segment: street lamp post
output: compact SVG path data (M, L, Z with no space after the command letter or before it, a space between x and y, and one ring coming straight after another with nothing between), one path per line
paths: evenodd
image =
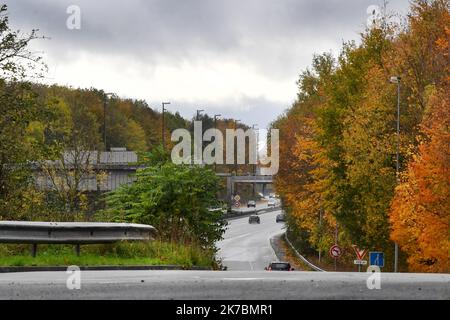
M399 156L400 134L400 86L401 78L398 76L393 76L389 79L391 83L396 83L397 85L397 136L396 157L396 177L397 185L400 181L399 176ZM394 253L394 272L398 272L398 250L399 252L398 244L399 243L395 242Z
M107 137L106 130L106 114L107 104L107 100L109 96L113 95L113 93L104 93L103 100L103 134L104 146L104 150L107 151L107 147L106 142L107 144L107 140L106 135Z
M217 118L221 116L221 114L215 114L214 117L214 128L217 129Z
M253 176L256 177L256 163L257 163L258 159L258 133L256 136L256 160L254 164L253 165ZM253 186L253 198L255 198L255 194L256 184L254 181ZM252 126L253 132L255 129L258 130L256 127L259 126L256 124L253 124ZM254 132L253 133L254 135Z
M234 143L234 168L235 174L237 177L237 143ZM237 123L241 121L242 120L235 120L234 123L234 128L235 132L237 128Z
M214 117L214 129L217 129L217 118L221 116L221 114L215 114ZM214 163L214 171L217 172L217 164L215 160Z
M171 103L169 102L162 102L162 133L161 131L162 137L162 146L164 151L165 149L165 133L164 135L165 127L165 116L164 118L165 110L165 105L169 105Z
M203 109L199 109L197 110L196 111L196 115L194 123L194 133L195 131L195 121L199 121L200 114L204 111ZM200 152L203 152L203 141L201 141L200 144ZM203 137L203 125L201 127L201 134ZM195 146L197 142L194 142L194 144ZM196 148L197 148L197 146L193 147ZM203 122L201 123L203 124ZM203 161L202 162L203 164Z
M199 115L200 117L201 112L205 111L201 109L198 110L196 110L196 121L200 120L199 119Z
M321 241L322 235L322 218L323 210L321 207L319 210L319 241ZM321 261L321 249L319 246L318 254L318 258L319 264Z

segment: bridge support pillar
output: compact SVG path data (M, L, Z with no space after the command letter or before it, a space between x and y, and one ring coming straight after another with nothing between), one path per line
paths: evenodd
M230 177L227 177L227 197L228 211L231 211L233 203L232 204L233 190L233 183L231 175Z

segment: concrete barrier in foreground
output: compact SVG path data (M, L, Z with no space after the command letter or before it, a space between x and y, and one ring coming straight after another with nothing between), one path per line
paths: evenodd
M19 244L28 243L32 244L31 252L34 257L37 251L37 244L74 244L78 256L80 253L80 244L95 244L112 243L125 240L132 241L151 241L156 235L157 231L153 226L140 224L118 223L88 222L42 222L20 221L0 221L0 243L17 243Z

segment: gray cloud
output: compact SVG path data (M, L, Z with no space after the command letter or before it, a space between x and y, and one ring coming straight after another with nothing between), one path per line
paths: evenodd
M34 28L39 28L43 34L52 38L41 45L53 62L68 63L84 52L95 53L106 58L113 56L128 57L149 67L163 63L176 66L188 61L192 64L200 64L212 58L230 60L268 78L284 81L294 81L300 70L309 64L313 53L338 49L343 40L356 39L359 32L363 30L367 18L366 9L370 4L380 4L382 0L340 0L318 1L294 0L153 0L101 1L78 0L5 0L9 7L11 24L25 31ZM82 30L68 30L65 25L67 17L66 8L74 4L80 6L82 15ZM388 7L405 12L409 0L392 0ZM258 101L270 108L275 104ZM275 109L283 110L287 105ZM246 104L245 97L240 103Z
M156 0L150 1L140 0L114 1L102 0L98 1L48 0L39 1L31 0L6 1L10 7L11 19L17 26L28 28L40 28L42 33L52 38L49 48L63 58L65 52L83 50L94 51L105 54L126 54L144 59L155 58L193 58L210 54L251 56L255 62L263 62L267 65L266 55L274 57L273 61L281 61L287 56L288 63L291 59L289 51L298 45L308 51L315 40L334 42L353 37L363 29L366 18L366 7L381 0L317 1L293 0L224 0L220 1L206 0ZM82 29L78 31L68 30L65 25L67 7L73 4L79 5L82 13ZM398 0L392 2L406 4L408 0ZM270 49L268 53L263 49Z

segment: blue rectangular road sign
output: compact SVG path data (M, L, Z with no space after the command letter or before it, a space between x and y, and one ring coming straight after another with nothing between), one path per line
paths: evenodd
M384 253L382 252L369 252L369 259L370 265L375 265L380 267L384 267Z

